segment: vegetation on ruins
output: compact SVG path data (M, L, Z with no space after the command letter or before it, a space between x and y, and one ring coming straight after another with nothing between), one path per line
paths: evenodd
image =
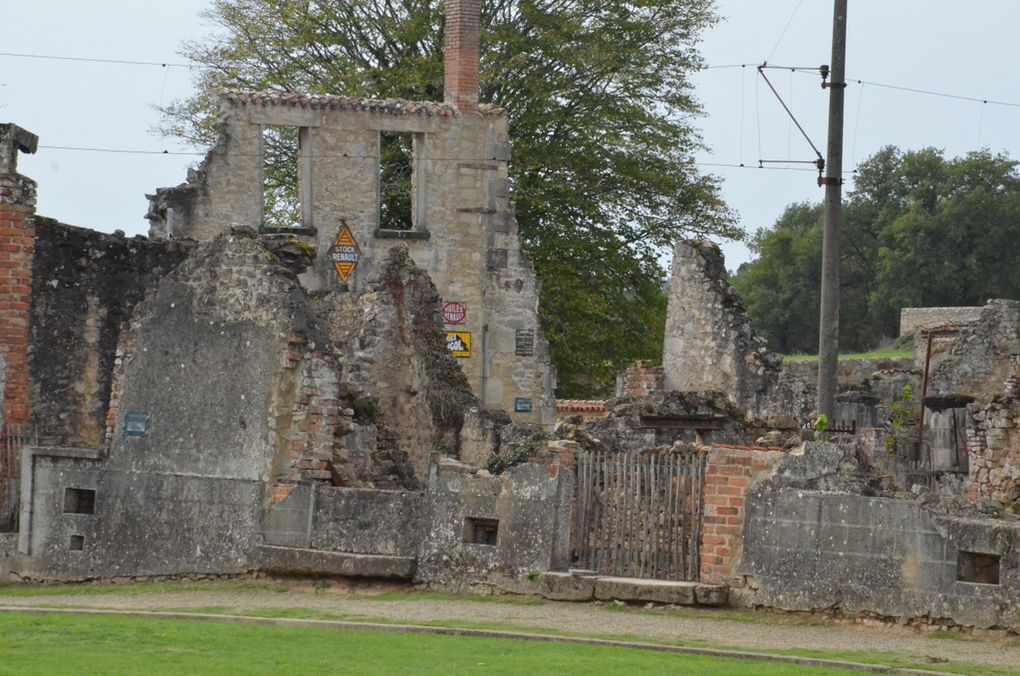
M889 145L859 165L852 190L845 203L842 245L840 347L845 351L870 349L897 334L901 307L983 305L989 298L1020 298L1020 277L1014 273L1020 262L1020 177L1015 160L983 150L948 160L938 148L903 151ZM822 205L800 203L790 205L772 227L758 231L751 243L759 258L741 267L733 281L761 333L767 337L772 348L782 352L813 352L818 346L818 282L821 260Z
M701 63L695 47L700 32L714 21L710 0L486 0L482 20L481 100L508 108L514 151L511 175L521 237L542 281L541 318L560 377L560 396L606 394L617 369L635 359L660 355L666 304L658 255L679 237L740 236L712 178L697 173L691 155L701 143L692 121L699 110L688 79ZM199 95L167 106L163 132L203 143L212 141L215 110L205 88L228 87L418 100L442 100L443 7L440 0L306 2L302 0L214 0L207 17L221 29L217 36L184 47L184 55L209 67L198 74Z

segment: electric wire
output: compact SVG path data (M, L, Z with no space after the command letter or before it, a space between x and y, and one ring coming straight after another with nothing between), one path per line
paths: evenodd
M770 60L780 45L794 19L803 3L803 0L799 0L775 44L772 49L769 55L765 61Z
M203 157L209 153L198 151L176 151L80 146L39 144L40 149L64 151L108 153L120 154L180 156ZM693 161L696 166L743 169L783 171L807 171L814 172L814 169L800 168L766 167L748 165L743 163L704 161ZM311 160L340 158L353 159L378 159L379 155L367 154L339 153L337 154L314 154L310 156ZM478 157L444 157L428 156L432 160L461 161L479 161ZM231 157L261 157L252 153L231 153ZM849 170L843 173L851 173Z

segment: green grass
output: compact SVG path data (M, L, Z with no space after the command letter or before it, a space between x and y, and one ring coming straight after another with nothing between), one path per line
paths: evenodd
M1016 672L956 662L947 664L933 663L916 656L888 651L829 651L791 648L787 649L754 649L753 652L882 665L890 667L920 669L978 676L1007 676ZM722 650L747 651L743 647L696 639L668 640L632 634L608 634L595 631L583 634L544 627L523 626L506 622L479 621L463 619L450 619L415 622L423 626L512 632L561 637L583 637L607 640L649 643L664 645ZM255 617L330 620L394 625L403 623L391 619L352 614L342 614L305 608L279 608L247 611L242 614ZM237 611L212 606L197 608L166 608L163 612L186 612L206 614L241 614ZM635 612L661 612L667 615L675 611L646 611L635 608ZM802 624L796 620L792 624Z
M584 646L512 640L279 627L177 620L14 614L0 614L0 630L4 643L1 674L139 674L162 673L296 674L335 673L374 674L546 673L565 674L638 674L681 673L744 676L749 673L771 676L823 673L851 674L856 672L817 669L793 665L696 656L684 656L608 647Z
M881 350L867 353L847 354L843 354L839 355L839 361L846 361L912 358L914 353L910 350ZM797 363L802 362L813 362L818 360L818 355L811 355L796 354L783 356L785 361Z
M132 595L195 592L220 592L258 590L284 592L289 591L286 586L269 582L241 579L214 580L191 582L135 582L119 584L107 583L86 583L46 584L0 581L0 603L5 596L13 597L92 595L115 594Z

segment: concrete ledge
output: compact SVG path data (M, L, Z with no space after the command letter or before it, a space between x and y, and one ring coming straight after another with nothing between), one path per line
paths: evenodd
M309 549L273 546L259 546L254 554L256 569L281 574L327 576L376 577L408 579L413 578L416 568L416 559L409 557L348 553Z
M596 577L592 576L583 577L564 572L545 572L538 576L540 593L543 597L551 600L568 601L592 601L595 596Z

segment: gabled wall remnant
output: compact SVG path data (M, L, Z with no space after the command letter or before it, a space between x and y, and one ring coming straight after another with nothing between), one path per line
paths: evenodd
M783 377L782 356L768 351L764 339L758 336L740 298L729 282L721 252L717 245L709 242L683 241L677 243L674 252L664 344L663 365L666 389L684 392L720 391L750 419L768 422L775 426L796 427L802 412L798 409L802 398L797 390L798 383Z
M307 239L317 253L314 270L302 276L302 283L312 292L339 290L360 293L379 270L388 251L397 241L405 244L415 262L429 274L444 301L454 303L463 311L449 316L447 330L458 334L460 363L483 407L506 409L516 421L550 424L554 421L554 374L537 314L538 281L521 248L509 195L508 168L510 149L506 114L490 106L460 108L446 104L273 93L220 91L219 138L200 168L189 175L189 183L150 196L151 235L164 236L169 209L173 210L174 236L208 239L234 225L263 229L263 127L286 126L302 129L299 169L303 216L292 231ZM387 229L381 226L380 179L381 133L412 134L412 223L408 229ZM343 228L348 226L357 251L347 255L356 263L345 282L337 273L331 253Z

